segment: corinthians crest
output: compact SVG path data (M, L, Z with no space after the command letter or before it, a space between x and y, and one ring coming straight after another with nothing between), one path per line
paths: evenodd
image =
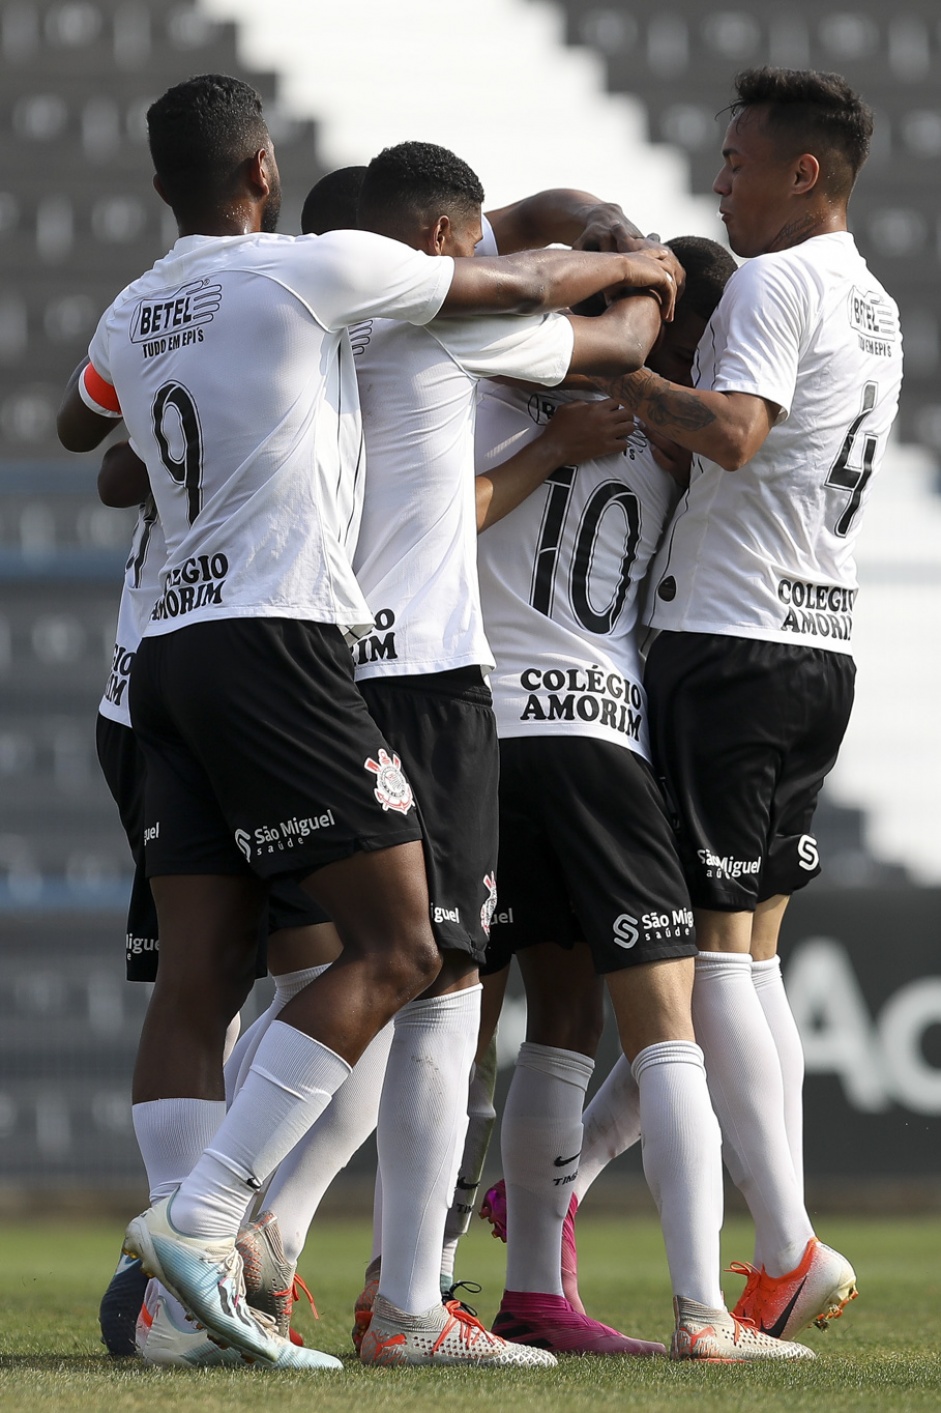
M365 769L373 773L377 778L374 790L375 797L385 811L395 810L405 815L414 805L413 793L401 766L400 758L394 753L390 756L385 749L381 748L378 752L378 761L368 758L364 763Z
M497 903L497 891L495 875L491 873L484 876L483 882L488 890L488 897L481 908L480 918L482 928L485 934L489 939L492 919Z

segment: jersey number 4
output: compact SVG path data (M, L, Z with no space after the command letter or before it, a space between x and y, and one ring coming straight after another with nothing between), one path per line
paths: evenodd
M849 500L834 527L834 533L841 538L846 536L859 509L863 492L872 474L879 438L867 434L863 436L861 465L850 465L863 422L875 406L879 387L874 383L865 383L861 410L850 426L837 457L827 477L825 485L849 493Z
M188 523L193 524L201 508L201 487L203 464L203 450L201 428L196 406L188 390L182 384L171 382L162 386L155 396L152 409L154 432L162 461L170 475L186 491Z
M568 593L573 612L584 629L595 634L607 634L612 631L622 610L631 580L630 574L640 534L640 505L637 497L628 487L617 481L607 481L595 487L587 499L576 534L574 551L569 568ZM551 616L563 533L577 471L577 467L565 466L554 471L546 480L548 495L541 524L532 578L531 605L547 617ZM591 595L591 575L602 521L608 512L619 513L623 521L623 536L620 549L620 563L616 586L606 606L594 607Z

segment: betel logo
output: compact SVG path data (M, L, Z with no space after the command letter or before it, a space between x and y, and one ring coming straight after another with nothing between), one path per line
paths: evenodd
M252 853L251 846L251 835L245 830L239 829L234 832L234 838L238 847L248 862L251 862Z
M623 912L615 921L613 927L613 943L625 949L629 949L635 945L639 937L639 933L637 925L637 919Z

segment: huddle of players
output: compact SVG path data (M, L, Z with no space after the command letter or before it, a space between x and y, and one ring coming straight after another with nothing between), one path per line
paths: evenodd
M557 384L571 363L571 336L557 324L513 331L437 321L434 336L412 326L372 320L352 330L371 475L356 566L377 622L353 653L377 687L368 704L395 750L375 752L376 794L387 810L409 812L411 780L423 805L432 912L441 946L466 958L440 992L454 1011L448 1044L465 1043L453 1074L466 1080L476 1028L474 964L493 925L488 967L499 970L501 946L518 951L530 1000L530 1029L513 1082L503 1138L509 1244L508 1286L495 1329L539 1363L525 1341L547 1348L646 1353L659 1351L580 1316L562 1292L558 1256L570 1187L582 1142L582 1102L592 1068L592 1042L578 1018L595 1014L597 972L606 975L631 1072L648 1176L660 1207L677 1309L674 1358L811 1357L810 1351L779 1337L841 1307L852 1291L852 1270L841 1258L819 1276L818 1289L771 1334L727 1314L717 1280L721 1190L719 1135L692 1022L693 920L669 822L651 771L647 712L637 645L641 582L677 497L644 436L634 432L622 451L586 463L574 445L562 465L533 464L534 451L557 409L586 396L488 385L477 413L477 450L486 503L478 514L469 465L467 383L493 373ZM366 1362L438 1362L427 1346L429 1289L394 1283L417 1236L406 1212L383 1221L380 1277L357 1314ZM688 380L668 358L690 358L733 264L706 241L681 245L689 283L677 317L648 366L678 386ZM586 369L611 375L638 366L660 333L660 304L640 332L624 323L627 299L596 321L582 355ZM499 1363L520 1361L452 1302L441 1348L445 1357ZM448 219L458 230L437 231L440 253L470 255L479 240L480 199L461 176ZM440 190L441 150L405 143L368 169L397 188L430 161ZM491 670L500 745L500 903L486 844L496 793L495 747L481 668ZM448 1126L451 1157L433 1221L417 1243L439 1247L463 1126ZM391 416L397 397L420 407L419 427L445 428L443 452ZM402 235L403 214L385 200L370 227L421 248L421 225ZM386 1084L401 1103L390 1122L409 1128L415 1104L406 1084ZM479 556L490 659L477 600L474 537L483 522ZM798 1256L828 1251L798 1227ZM454 800L462 816L483 824L462 836L455 830ZM452 1117L466 1109L456 1088L445 1105ZM507 515L522 488L532 489L552 469L544 484ZM644 343L639 357L623 358L630 335ZM620 362L603 343L613 332L620 340ZM764 1263L749 1276L753 1296L762 1282ZM154 535L153 518L144 513L140 536ZM403 525L402 505L413 506L414 526ZM429 703L438 711L429 733Z

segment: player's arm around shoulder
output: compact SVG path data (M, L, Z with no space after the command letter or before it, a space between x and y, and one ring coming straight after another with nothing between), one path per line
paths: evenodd
M730 472L737 471L757 454L778 419L779 405L748 393L706 391L684 387L670 382L646 368L623 378L598 380L598 386L624 403L639 419L644 427L690 451L698 453Z
M513 255L456 260L449 290L439 312L445 316L487 313L534 314L569 308L605 290L626 289L651 291L660 302L666 319L671 319L681 272L671 252L658 246L633 253L608 253L562 250L527 251Z
M595 317L569 316L574 332L574 344L568 374L627 374L641 368L662 333L664 308L652 291L640 291L615 300L602 315Z

